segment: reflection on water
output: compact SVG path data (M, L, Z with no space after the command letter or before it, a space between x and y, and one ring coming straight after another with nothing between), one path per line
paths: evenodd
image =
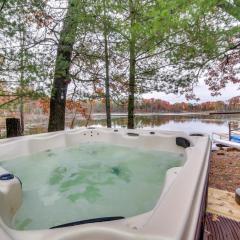
M181 114L177 114L173 115L161 115L135 116L135 124L136 128L148 129L152 128L164 130L180 131L191 132L199 132L206 133L211 135L213 131L214 132L223 133L228 133L228 122L234 120L240 120L240 114L212 115L191 114L185 115ZM37 124L34 126L26 124L25 129L25 135L47 132L47 122L41 124ZM118 128L125 127L126 129L127 123L127 116L120 116L112 115L112 128ZM104 115L99 116L93 116L93 120L89 120L88 126L93 126L106 127L106 120L104 119ZM86 120L79 120L75 122L75 127L81 127L86 125ZM5 137L5 128L3 132L0 131L0 137ZM67 129L71 124L69 118L66 124Z
M194 132L201 132L209 134L213 132L228 132L228 121L233 120L240 120L240 114L234 114L232 115L164 115L142 116L135 116L135 123L136 127L146 129L154 128L156 129L177 131ZM127 117L116 117L112 119L112 127L127 127ZM90 125L102 126L106 126L106 122L105 119L97 120L98 119L90 121ZM78 122L78 125L82 126L83 122Z

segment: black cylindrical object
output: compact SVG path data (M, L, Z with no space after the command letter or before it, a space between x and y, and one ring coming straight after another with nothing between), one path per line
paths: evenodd
M21 132L21 126L20 119L14 118L8 118L7 117L6 122L7 138L20 136L22 135Z

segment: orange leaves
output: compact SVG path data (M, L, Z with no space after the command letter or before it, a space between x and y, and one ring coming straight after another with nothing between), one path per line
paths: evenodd
M73 100L67 100L66 103L66 107L69 111L73 111L71 110L75 109L75 102L74 104Z
M53 18L49 15L43 10L36 9L32 9L32 11L27 14L26 14L25 18L26 20L29 24L34 23L36 23L38 28L41 28L49 26L53 21Z
M49 112L50 107L50 103L49 99L45 98L46 99L41 99L39 100L37 105L42 109L44 114L48 114Z
M81 102L80 101L68 100L66 102L66 109L70 111L74 111L81 114L85 119L87 116L87 108L83 106Z
M86 108L81 101L76 101L68 99L66 102L66 110L77 113L81 114L84 118L87 118L88 116L87 106ZM50 100L49 98L45 98L43 99L37 100L36 105L36 107L41 108L44 114L49 114L50 106Z
M99 87L100 88L96 88L95 91L95 93L99 95L104 95L104 89Z

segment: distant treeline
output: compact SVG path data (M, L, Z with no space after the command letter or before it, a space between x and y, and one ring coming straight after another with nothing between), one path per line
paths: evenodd
M178 113L183 112L201 112L208 111L212 112L217 111L221 111L225 112L230 111L236 111L240 110L240 96L231 98L227 101L209 101L201 103L188 103L184 102L171 104L170 102L159 99L140 99L135 102L135 113L149 113L170 112L174 112ZM92 113L105 113L105 103L104 99L97 99L99 100L85 101L81 101L67 100L66 109L66 114L80 114L87 119ZM49 98L44 98L46 99L34 100L29 99L25 101L24 112L30 114L44 115L49 114ZM127 100L124 102L111 102L111 113L127 113ZM19 109L18 104L9 105L5 108L0 109L2 117L10 116L14 115L18 115ZM4 102L4 98L0 96L0 103Z
M229 111L240 110L240 96L231 98L227 101L209 101L201 103L188 103L184 102L171 104L170 102L159 99L143 99L136 101L136 105L135 112L138 113L146 113L169 112L188 112L211 111ZM127 101L120 103L112 102L111 107L112 105L112 112L119 113L127 112ZM105 105L104 101L95 101L92 107L92 112L99 113L105 112Z

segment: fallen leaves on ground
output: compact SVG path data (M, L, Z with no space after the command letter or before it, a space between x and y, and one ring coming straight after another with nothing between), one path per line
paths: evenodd
M235 192L236 188L240 187L240 154L239 150L236 150L232 149L230 150L222 150L214 151L212 154L210 165L209 182L209 187L211 187L231 192Z

